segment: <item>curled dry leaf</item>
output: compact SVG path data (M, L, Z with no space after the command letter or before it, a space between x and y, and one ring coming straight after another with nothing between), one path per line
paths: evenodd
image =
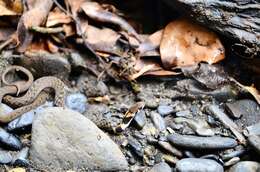
M95 2L84 2L81 7L85 14L92 19L97 21L109 23L117 25L123 30L127 32L129 34L140 40L140 39L134 28L130 25L127 21L113 13L110 12L103 9L101 5Z
M20 0L12 0L14 1L6 0L0 0L0 16L10 16L17 15L21 14L21 13L23 9L22 1Z
M134 68L134 69L138 72L130 76L130 79L133 80L143 75L163 76L169 76L181 74L173 71L169 71L164 69L160 66L160 61L157 59L142 59L142 58L137 60L135 65Z
M71 22L72 22L72 21L71 17L67 15L63 12L62 12L57 8L54 9L54 10L49 13L46 24L46 27L50 27L62 24L67 24Z
M147 53L156 51L159 48L163 33L163 30L158 30L160 31L157 31L151 35L146 39L145 40L145 41L141 43L139 47L138 46L137 50L140 54L140 56L146 56ZM159 53L155 53L153 54L159 55Z
M120 36L119 34L112 30L107 28L101 29L95 27L90 25L88 25L88 26L85 33L86 37L86 40L94 50L104 52L115 54L118 54L119 49L117 49L116 43Z
M186 19L181 19L170 22L164 29L163 35L160 46L160 50L161 58L164 67L169 69L173 67L179 67L193 65L202 61L207 63L212 64L224 59L224 48L216 34L201 26Z
M28 29L33 26L40 26L46 19L51 8L53 4L53 1L51 0L35 0L35 3L33 4L33 8L23 14L18 24L17 29L18 36L18 40L20 44L18 50L18 51L23 52L25 51L28 46L32 41L33 37L32 33L30 33Z

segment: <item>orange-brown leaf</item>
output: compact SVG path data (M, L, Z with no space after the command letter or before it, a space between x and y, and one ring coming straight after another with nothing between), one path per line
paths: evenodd
M160 46L160 50L161 58L163 64L165 68L188 66L193 65L200 62L208 62L210 65L224 59L224 48L216 34L201 26L186 19L180 19L171 22L165 27L163 35Z

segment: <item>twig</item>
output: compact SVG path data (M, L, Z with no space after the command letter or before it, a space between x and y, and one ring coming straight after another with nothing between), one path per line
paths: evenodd
M41 33L46 34L52 34L59 33L64 31L63 27L50 28L35 26L33 26L29 28L30 30Z

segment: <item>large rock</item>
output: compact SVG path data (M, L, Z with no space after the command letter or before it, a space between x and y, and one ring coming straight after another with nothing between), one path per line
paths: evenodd
M32 130L32 145L30 151L30 158L35 165L50 170L61 170L69 169L84 170L88 169L93 170L102 170L106 171L119 170L124 170L128 169L128 165L124 156L116 144L92 122L78 112L57 107L46 108L46 109L37 115L37 116L33 123Z
M260 170L260 164L258 162L250 161L243 161L241 162L240 162L230 168L229 172L256 172Z

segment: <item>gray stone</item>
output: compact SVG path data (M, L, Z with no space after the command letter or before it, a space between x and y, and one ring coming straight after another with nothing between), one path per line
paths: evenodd
M151 118L154 125L159 131L165 131L166 129L166 125L164 120L161 115L157 113L152 111L151 114Z
M174 145L191 149L221 149L232 148L236 146L237 144L236 140L232 139L232 138L216 136L206 137L204 137L189 135L172 134L168 136L168 140Z
M260 137L256 135L251 135L248 137L248 141L249 145L251 145L254 150L259 154L260 154Z
M87 170L85 169L96 170L112 171L115 170L124 170L128 169L128 164L124 156L117 145L91 121L79 113L75 111L58 107L50 107L52 108L47 108L36 116L32 126L32 140L30 152L30 159L37 167L43 167L49 171L54 170L61 169L63 170L68 169Z
M255 172L259 171L260 164L258 162L248 161L243 161L241 162L240 162L230 168L229 172Z
M137 113L134 118L134 122L136 125L138 129L142 129L146 123L146 119L145 112L146 111L142 110L138 112Z
M3 150L0 149L0 164L7 164L11 163L12 159L12 158L11 154L7 151Z
M208 159L192 158L186 158L181 160L176 163L176 171L181 172L224 172L224 170L222 166L215 161L213 160Z
M150 172L171 172L172 171L170 167L167 163L163 162L162 162L160 163L159 163L153 166L151 170L148 171Z
M68 108L74 110L78 112L83 113L86 111L87 105L87 99L85 95L80 93L75 93L68 95L66 98L66 104Z
M157 109L158 113L162 116L165 116L170 114L174 112L173 107L166 105L159 105Z

